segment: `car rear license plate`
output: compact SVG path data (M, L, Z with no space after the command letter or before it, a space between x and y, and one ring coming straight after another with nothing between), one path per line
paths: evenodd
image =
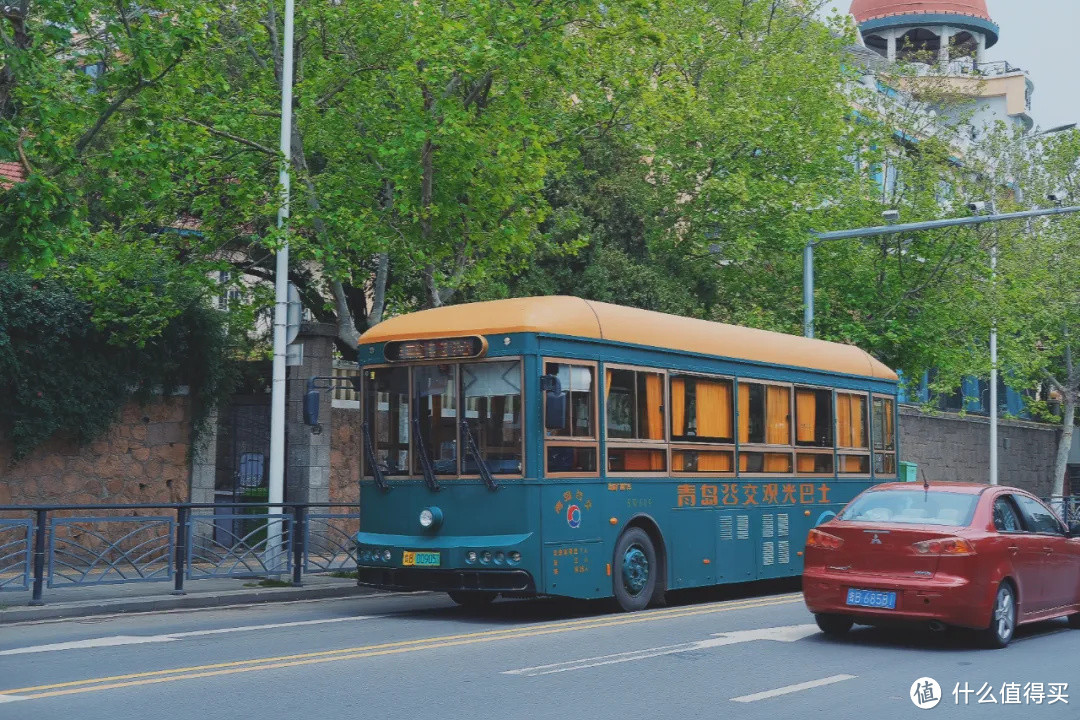
M403 566L439 566L441 563L441 556L440 552L403 551Z
M855 606L886 609L895 609L896 605L896 592L892 591L880 591L848 588L846 603L849 606Z

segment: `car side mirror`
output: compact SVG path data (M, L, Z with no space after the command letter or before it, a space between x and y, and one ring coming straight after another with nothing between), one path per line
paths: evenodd
M545 428L551 430L561 430L566 428L567 422L566 414L567 406L567 393L562 390L560 380L554 375L543 375L540 379L540 387L545 396Z
M1067 535L1071 538L1080 537L1080 521L1072 523L1069 527Z

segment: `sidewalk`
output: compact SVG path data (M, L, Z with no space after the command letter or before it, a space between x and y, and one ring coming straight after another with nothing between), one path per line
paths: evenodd
M179 609L206 608L245 604L345 597L370 593L371 589L358 587L355 579L312 574L304 576L302 587L266 587L259 585L260 578L237 579L227 578L191 580L185 582L185 595L173 595L173 582L155 582L45 588L43 594L44 606L28 606L33 594L29 591L0 592L0 624L98 615Z

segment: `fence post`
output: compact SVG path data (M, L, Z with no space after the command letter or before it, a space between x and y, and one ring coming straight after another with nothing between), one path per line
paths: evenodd
M174 559L174 588L173 595L185 595L184 586L185 567L187 563L187 546L189 519L191 511L189 507L179 506L177 510L177 518L176 541Z
M36 516L35 541L33 563L33 587L32 598L29 605L34 606L39 606L44 604L42 597L44 580L45 558L45 531L47 520L47 509L37 509Z
M306 506L297 505L293 507L294 516L292 534L293 566L293 586L302 587L302 573L307 531L306 523Z

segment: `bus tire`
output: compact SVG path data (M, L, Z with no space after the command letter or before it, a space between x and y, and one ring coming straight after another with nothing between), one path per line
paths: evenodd
M615 600L621 609L628 612L638 611L647 607L653 599L659 578L659 566L653 542L644 529L637 527L630 527L623 532L616 543L613 564L612 582Z
M476 591L448 591L449 598L458 605L467 608L481 608L490 605L496 598L498 593L494 592Z

